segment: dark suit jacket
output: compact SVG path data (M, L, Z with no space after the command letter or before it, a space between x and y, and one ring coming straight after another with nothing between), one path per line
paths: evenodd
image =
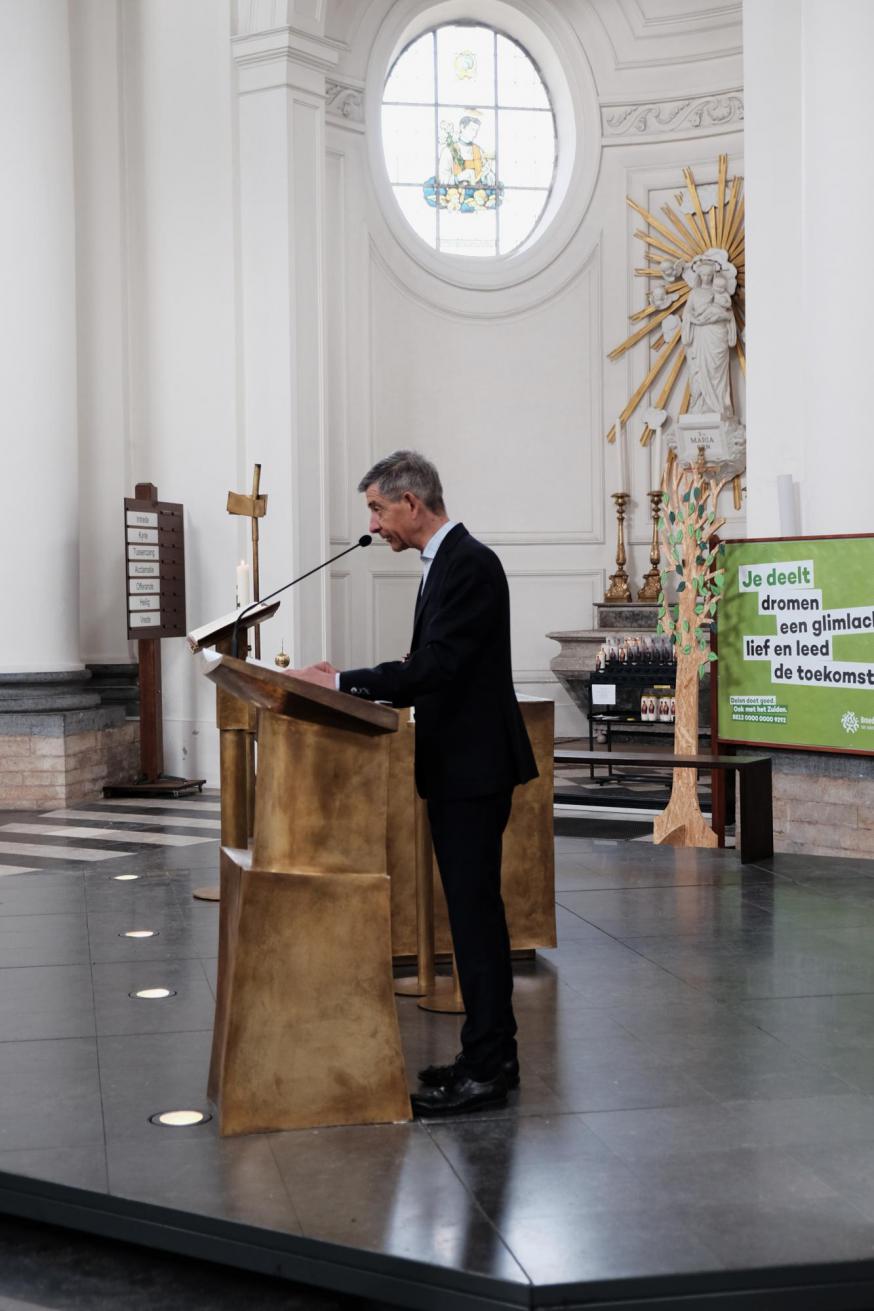
M371 669L348 670L340 674L340 690L375 700L385 700L398 707L416 707L416 785L421 796L434 799L467 798L508 791L538 774L513 687L511 667L509 594L504 570L496 554L458 524L445 536L432 563L422 601L417 607L410 655L403 661L386 662Z

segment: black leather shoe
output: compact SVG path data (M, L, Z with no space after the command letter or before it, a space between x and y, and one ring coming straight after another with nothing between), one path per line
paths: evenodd
M503 1074L498 1074L494 1079L487 1081L476 1081L465 1073L448 1085L429 1088L411 1095L411 1102L414 1115L421 1117L448 1116L504 1105L509 1091L507 1081Z
M442 1087L458 1079L464 1072L463 1055L459 1054L452 1065L431 1065L419 1071L417 1076L420 1083L428 1087ZM519 1086L520 1080L520 1073L518 1059L514 1057L501 1063L501 1072L505 1078L509 1089L513 1089Z

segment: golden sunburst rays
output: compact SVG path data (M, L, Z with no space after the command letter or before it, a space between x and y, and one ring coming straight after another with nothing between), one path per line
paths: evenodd
M620 412L619 423L628 424L639 405L653 387L661 384L653 408L664 411L684 373L686 358L680 330L671 323L667 341L662 325L670 316L680 319L691 289L682 276L684 267L711 249L724 250L737 271L737 287L731 301L737 326L736 354L742 374L746 375L746 361L741 334L746 320L743 307L745 289L744 206L741 177L728 178L728 156L718 156L715 183L703 188L704 200L689 166L682 171L686 190L675 193L676 208L669 204L660 206L664 221L629 197L626 204L645 221L648 230L637 229L634 234L644 247L644 264L633 271L640 278L655 280L649 285L662 288L669 300L666 304L659 291L648 293L648 304L629 317L634 328L626 340L609 352L608 359L617 360L644 339L649 339L651 362L645 376ZM687 378L676 417L686 413L690 405L691 389ZM651 442L655 430L644 422L638 441L645 447ZM605 434L609 443L616 442L616 425ZM707 199L713 202L705 209Z

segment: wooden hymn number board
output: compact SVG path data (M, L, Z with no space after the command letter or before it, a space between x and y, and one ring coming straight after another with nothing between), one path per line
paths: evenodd
M127 570L127 624L129 641L184 636L187 630L185 606L183 510L182 504L157 501L157 488L150 484L137 484L137 497L124 499Z

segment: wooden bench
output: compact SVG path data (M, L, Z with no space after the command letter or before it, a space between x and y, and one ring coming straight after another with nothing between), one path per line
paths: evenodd
M737 791L740 804L740 859L744 865L773 857L772 761L770 756L696 754L683 756L670 754L614 750L608 751L564 750L555 752L555 765L568 764L619 766L647 769L690 768L722 773L725 780L725 799L721 789L714 788L714 827L723 846L725 802L730 800L737 775ZM717 814L717 791L719 800Z

